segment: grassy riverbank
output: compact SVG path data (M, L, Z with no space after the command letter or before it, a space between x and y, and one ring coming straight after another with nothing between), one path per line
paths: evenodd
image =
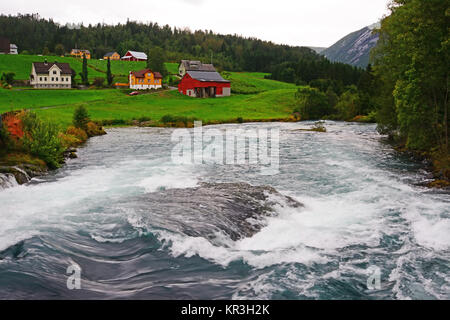
M229 97L210 99L196 99L184 96L175 91L168 91L156 92L134 96L128 96L125 91L114 89L86 90L40 90L20 88L10 90L0 89L0 113L13 110L31 109L44 119L57 123L63 127L67 127L71 124L73 111L77 106L82 105L86 106L93 121L114 121L126 123L134 119L145 118L158 121L165 115L177 116L193 118L207 122L231 122L237 119L266 121L272 119L282 119L289 118L295 105L295 85L271 80L264 79L264 73L229 73L227 77L236 82L242 87L251 88L258 93L246 94L233 94Z

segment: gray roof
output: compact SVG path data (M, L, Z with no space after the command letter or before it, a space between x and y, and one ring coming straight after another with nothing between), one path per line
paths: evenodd
M226 83L230 82L230 81L223 79L221 75L217 72L205 71L187 71L187 75L188 74L194 79L204 82L210 81L219 82L226 82Z
M207 71L214 72L216 71L215 67L211 64L203 64L202 62L198 61L181 60L181 64L184 65L186 71Z

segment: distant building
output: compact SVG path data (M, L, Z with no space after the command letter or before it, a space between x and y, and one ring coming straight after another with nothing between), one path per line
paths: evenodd
M141 52L132 51L128 51L121 59L121 60L130 61L147 61L147 56L145 53Z
M10 54L18 54L18 48L16 44L10 44Z
M9 54L11 49L11 45L9 39L2 37L0 37L0 54Z
M105 60L109 59L110 60L119 60L121 59L120 55L116 52L109 52L105 54L103 58Z
M73 71L68 63L61 63L53 62L55 63L41 62L33 62L32 67L30 78L30 85L35 88L64 89L71 88L71 78Z
M162 88L162 82L163 76L158 72L154 72L149 69L146 69L138 71L131 71L129 75L129 81L130 89L141 90Z
M206 98L211 97L222 97L231 95L231 85L230 81L223 79L221 75L217 72L205 71L186 71L183 77L178 86L179 92L185 95L192 97Z
M72 49L71 53L70 53L72 57L79 58L83 58L84 54L86 57L86 59L91 59L91 54L89 50Z
M198 61L182 60L179 66L179 74L182 78L186 73L188 71L197 71L214 72L216 71L215 67L211 64L203 64L202 62Z

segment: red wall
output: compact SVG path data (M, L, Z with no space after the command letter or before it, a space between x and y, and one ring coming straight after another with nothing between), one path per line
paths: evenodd
M178 91L183 94L186 95L186 90L191 89L202 87L216 87L216 94L221 95L222 93L222 88L227 87L229 88L232 85L228 82L229 83L217 82L202 82L192 78L192 77L187 74L185 74L185 75L178 85Z

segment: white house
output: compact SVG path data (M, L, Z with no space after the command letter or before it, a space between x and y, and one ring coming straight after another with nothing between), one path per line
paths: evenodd
M10 54L18 54L18 48L16 44L10 44Z
M33 62L32 67L30 78L30 83L34 88L38 88L63 89L71 88L71 77L73 72L68 63L49 63L46 61L44 62Z

